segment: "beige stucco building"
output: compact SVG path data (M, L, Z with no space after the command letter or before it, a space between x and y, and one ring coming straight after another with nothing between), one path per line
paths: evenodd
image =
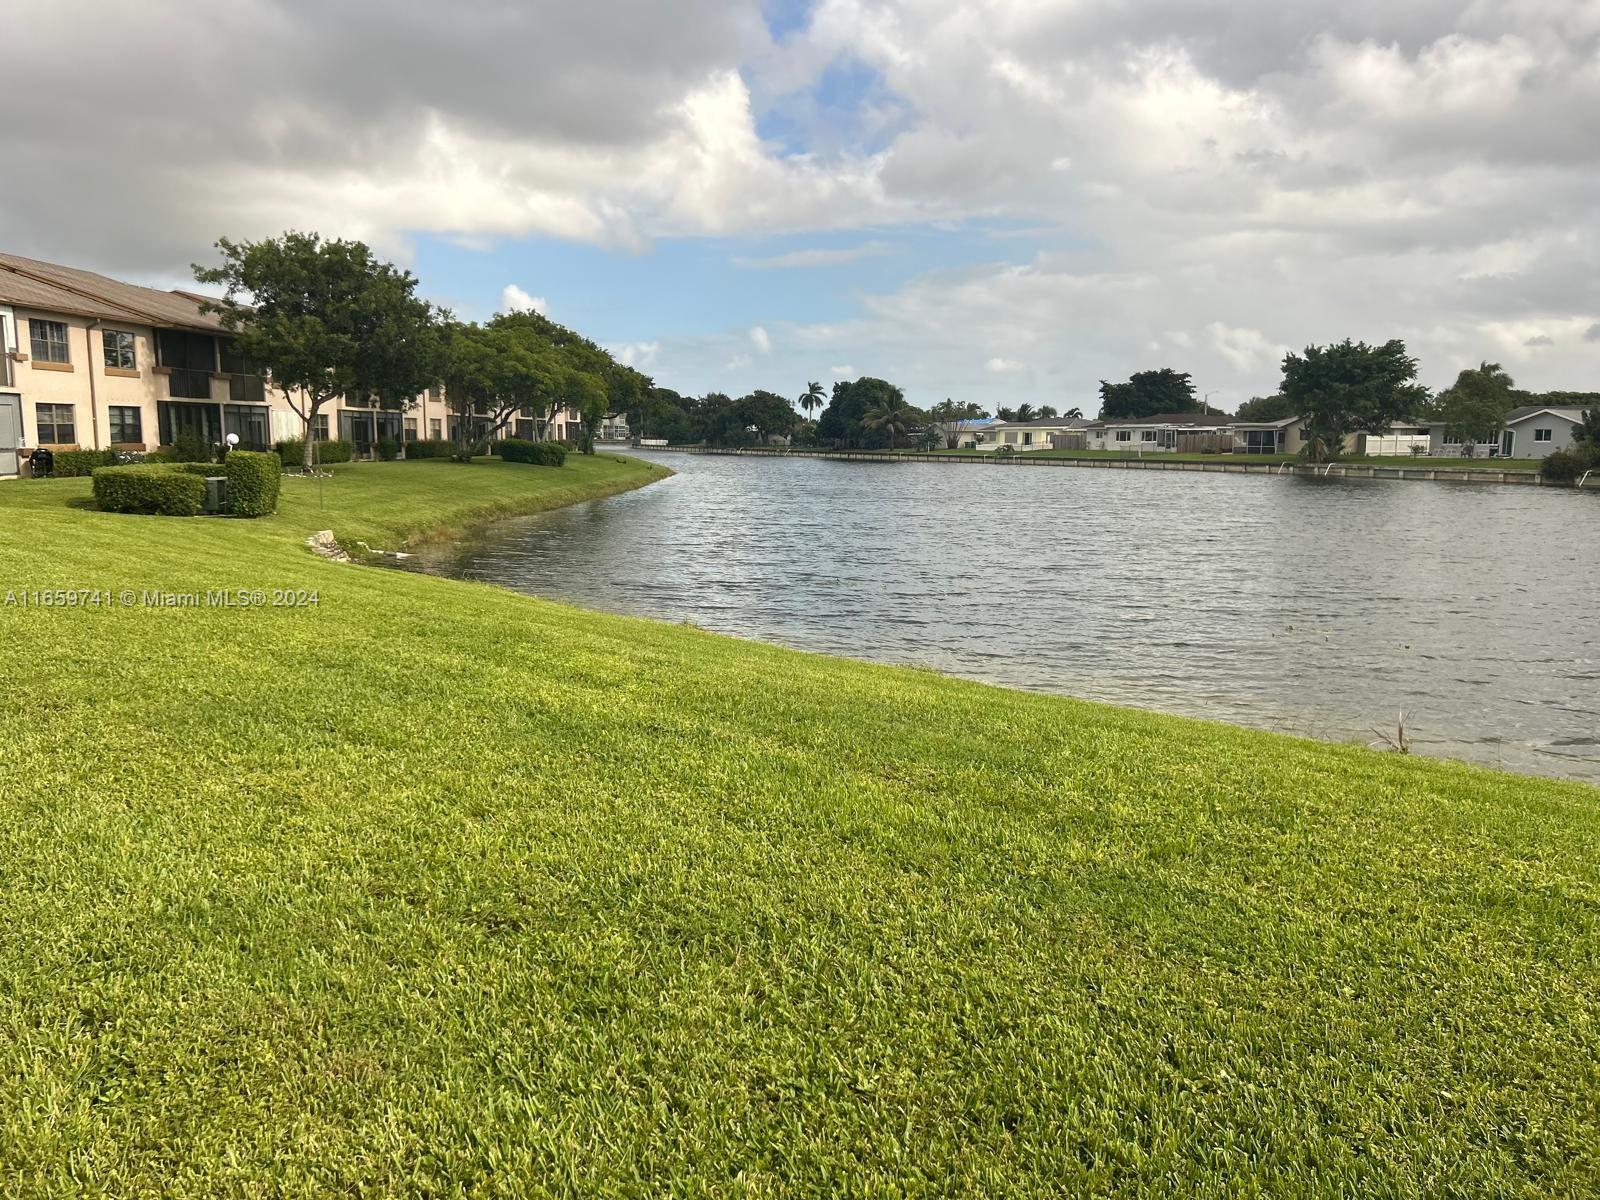
M34 448L154 450L186 435L214 444L232 433L243 447L261 449L305 433L303 420L257 365L235 353L217 316L202 311L204 296L180 290L166 291L122 282L91 272L0 252L0 477L17 474ZM319 413L319 437L350 440L360 456L371 456L378 442L450 437L453 423L441 392L430 389L403 412L368 409L336 400ZM579 415L565 410L556 415L549 435L559 439L579 436ZM535 437L535 422L518 417L493 433Z

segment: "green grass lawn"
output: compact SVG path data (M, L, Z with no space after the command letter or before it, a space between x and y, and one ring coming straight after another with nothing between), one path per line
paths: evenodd
M323 484L289 480L280 516L256 522L116 516L87 508L88 481L0 484L0 598L7 589L314 589L315 608L0 608L10 683L0 695L6 786L0 801L0 1196L730 1195L1577 1196L1600 1190L1600 791L1001 689L711 636L687 627L595 614L479 585L324 561L301 544L321 527L387 547L428 528L642 483L648 468L574 457L565 469L438 463L355 465Z

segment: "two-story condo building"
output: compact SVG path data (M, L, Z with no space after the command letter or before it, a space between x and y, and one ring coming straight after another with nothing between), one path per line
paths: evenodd
M234 433L245 448L267 449L276 441L304 436L304 423L281 393L271 387L259 366L235 352L217 315L201 311L206 297L183 290L166 291L118 281L96 273L0 252L0 477L15 476L33 448L152 450L188 436L213 444ZM398 442L453 436L453 422L440 390L424 392L406 412L368 408L340 400L324 407L318 418L318 437L350 440L359 456L370 456L382 439ZM490 434L576 438L583 431L578 413L562 410L544 431L529 417L518 418Z

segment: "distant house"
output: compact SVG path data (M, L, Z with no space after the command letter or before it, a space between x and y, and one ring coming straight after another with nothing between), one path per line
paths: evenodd
M985 452L995 452L1005 447L1015 452L1031 452L1055 448L1055 438L1084 430L1090 423L1080 418L1045 418L1026 422L991 421L976 423L962 430L957 447Z
M1574 429L1582 424L1589 406L1527 406L1514 409L1504 419L1499 449L1502 458L1543 458L1558 450L1570 449L1574 442Z
M1086 449L1097 450L1155 452L1183 452L1222 451L1232 449L1231 427L1233 419L1220 413L1158 413L1145 417L1107 419L1086 423Z
M1243 454L1295 454L1303 450L1309 441L1304 419L1299 416L1262 422L1234 421L1231 428L1233 452ZM1407 456L1430 451L1430 425L1397 422L1385 434L1353 433L1346 436L1340 453L1355 456Z

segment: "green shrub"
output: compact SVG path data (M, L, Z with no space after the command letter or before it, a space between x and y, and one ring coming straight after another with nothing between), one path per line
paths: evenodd
M450 458L453 454L455 449L454 443L443 439L427 439L407 442L404 447L406 459L410 460Z
M331 440L319 442L316 449L316 461L323 464L347 463L353 460L354 446L350 441ZM276 443L274 449L284 466L298 469L303 463L304 439L290 439Z
M382 439L377 442L376 449L380 460L388 462L396 460L400 453L400 444L391 439Z
M281 484L282 462L276 454L234 450L227 457L223 466L228 482L228 510L236 516L256 517L269 515L275 511Z
M103 511L174 516L194 516L201 512L205 497L205 484L200 472L163 465L140 464L120 467L100 467L92 473L92 488L96 503Z
M1578 442L1569 450L1557 450L1543 459L1540 466L1541 477L1547 482L1569 483L1578 481L1587 472L1600 469L1600 448L1591 443Z
M171 449L158 448L157 450L146 452L142 461L147 464L153 464L172 463L176 461Z
M71 450L54 452L54 475L58 477L78 477L91 475L95 469L104 466L116 465L111 451L97 450Z
M554 467L564 466L568 450L558 442L535 442L511 437L499 443L495 451L504 461Z
M171 449L173 460L177 462L208 463L214 460L214 452L212 446L199 436L193 435L183 435L174 439Z

